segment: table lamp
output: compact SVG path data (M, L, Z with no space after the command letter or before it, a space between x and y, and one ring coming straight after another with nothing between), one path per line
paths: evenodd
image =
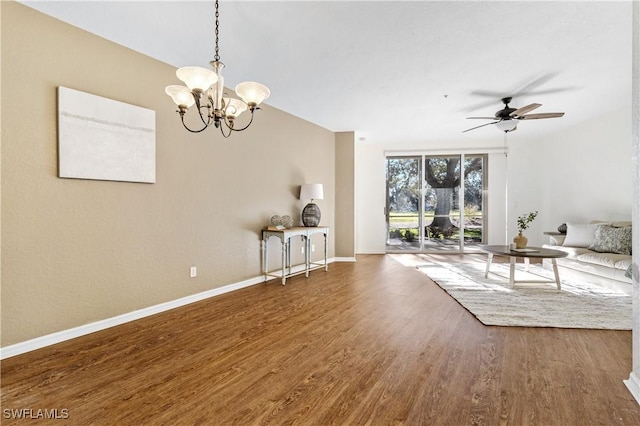
M323 199L323 184L302 184L300 192L300 200L312 200L304 208L302 211L302 221L305 227L315 227L319 224L321 216L321 212L318 206L312 201L315 200Z

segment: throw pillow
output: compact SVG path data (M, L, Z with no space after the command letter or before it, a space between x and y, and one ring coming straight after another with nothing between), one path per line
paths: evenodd
M562 245L570 247L581 247L586 248L591 245L595 237L595 232L598 224L577 224L567 223L566 237Z
M632 237L631 227L616 227L609 225L598 225L595 233L595 237L592 244L589 247L590 250L601 252L631 255Z

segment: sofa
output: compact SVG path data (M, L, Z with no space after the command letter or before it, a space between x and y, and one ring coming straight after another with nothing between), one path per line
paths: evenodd
M562 225L560 229L564 230L566 225L566 234L551 235L548 245L544 243L543 247L567 252L567 257L556 259L561 278L570 278L581 279L629 294L632 292L631 266L632 261L631 250L631 222L613 222L593 221L587 224L567 223ZM552 269L551 260L545 259L542 266L548 269Z

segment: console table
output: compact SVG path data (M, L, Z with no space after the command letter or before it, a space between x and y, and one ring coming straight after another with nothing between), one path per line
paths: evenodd
M282 281L282 285L285 285L287 277L299 274L304 272L307 278L310 270L324 267L325 271L328 271L327 255L328 251L328 241L329 227L318 226L320 227L295 227L279 230L272 230L266 229L262 230L262 239L263 273L266 282L269 277L281 277ZM275 237L280 239L281 245L281 256L282 260L281 269L277 270L269 271L268 264L268 241L270 237ZM291 266L291 237L300 236L304 241L304 248L305 254L304 264ZM315 234L324 234L324 260L322 263L318 262L311 262L311 236Z

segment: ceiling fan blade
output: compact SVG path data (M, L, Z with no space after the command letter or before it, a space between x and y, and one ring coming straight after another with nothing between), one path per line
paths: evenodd
M551 72L544 74L537 77L532 76L533 80L528 81L517 90L514 92L520 96L525 95L530 95L531 91L543 85L551 80L556 77L560 73L556 72Z
M533 91L529 92L526 93L527 96L534 96L546 94L553 94L561 92L572 91L580 89L580 87L574 86L565 86L567 87L562 87L550 89L538 90Z
M466 119L483 119L496 120L496 117L466 117Z
M512 117L515 117L520 116L541 106L542 105L537 103L533 103L531 104L517 109L510 114L508 114Z
M493 122L487 123L471 128L468 129L463 131L463 133L466 132L482 127L489 125L494 124L500 121L495 121Z
M535 119L558 118L564 116L564 112L561 113L542 113L530 114L517 117L517 118L522 120L522 119L526 120Z

